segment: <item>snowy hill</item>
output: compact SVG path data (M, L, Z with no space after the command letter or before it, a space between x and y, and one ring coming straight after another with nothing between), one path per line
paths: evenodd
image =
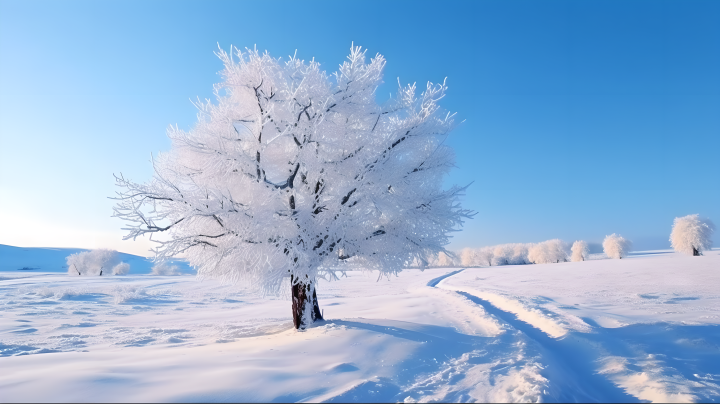
M75 277L49 272L11 270L0 273L0 401L317 401L336 402L451 401L532 402L540 401L719 402L720 392L720 251L715 250L697 258L665 251L647 252L620 260L598 259L583 262L478 268L407 270L389 281L374 274L351 272L339 281L319 284L319 301L327 320L304 332L294 331L287 298L263 298L252 291L213 281L198 282L194 277L133 275L110 277Z
M49 248L27 247L18 247L0 244L0 271L56 272L67 272L66 256L80 252L89 251L85 249L67 248ZM123 253L118 253L120 260L130 265L130 274L149 274L154 263L149 259L144 257ZM194 273L195 271L185 262L181 260L175 260L171 263L177 267L184 273Z

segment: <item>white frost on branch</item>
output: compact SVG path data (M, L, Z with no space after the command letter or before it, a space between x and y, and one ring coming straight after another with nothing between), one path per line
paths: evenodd
M701 219L698 214L693 214L687 216L675 218L674 221L670 238L671 245L674 250L689 255L701 255L702 251L711 249L713 243L711 238L715 228L714 223L708 219Z
M283 281L292 275L295 282L313 282L319 277L332 277L351 256L353 264L385 274L397 273L409 262L427 263L428 258L444 251L450 232L459 228L472 213L461 208L458 201L464 187L441 188L444 175L453 167L454 153L444 142L453 125L453 115L442 111L437 103L445 96L446 84L428 84L419 95L415 84L398 88L398 97L381 106L376 101L376 90L381 83L385 59L379 54L367 63L364 50L353 46L347 60L335 74L327 75L316 61L306 62L293 57L284 62L253 50L236 51L234 57L221 50L217 54L224 63L223 82L215 87L216 102L198 102L198 123L188 132L172 127L167 131L173 147L153 160L155 175L149 183L137 184L119 175L115 215L128 223L126 240L146 235L159 244L154 251L159 262L181 255L198 269L198 276L248 282L266 293L276 294ZM152 237L161 231L168 235L161 240Z

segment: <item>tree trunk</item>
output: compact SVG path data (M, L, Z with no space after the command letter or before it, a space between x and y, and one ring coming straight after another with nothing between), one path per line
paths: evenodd
M314 322L320 320L324 320L318 304L315 286L312 282L303 283L303 282L293 283L294 279L291 275L292 306L293 316L293 322L296 329L304 329Z

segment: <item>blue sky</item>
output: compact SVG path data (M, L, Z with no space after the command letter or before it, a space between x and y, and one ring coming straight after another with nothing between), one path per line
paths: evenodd
M144 182L151 177L150 155L169 148L164 129L172 123L189 130L197 116L189 98L210 98L222 64L213 54L217 46L258 47L279 58L296 52L303 59L315 58L331 72L344 60L352 42L387 58L386 83L379 93L381 98L394 91L397 77L404 83L447 80L450 89L443 105L464 121L447 140L457 153L457 166L447 183L472 183L463 205L479 213L454 238L450 248L513 242L536 242L551 238L597 242L613 231L633 240L638 249L666 247L673 217L696 213L720 221L720 1L468 1L464 2L376 1L311 2L207 1L159 1L45 2L0 0L0 243L23 246L110 247L135 253L147 250L147 243L120 242L122 222L110 217L114 190L113 172Z

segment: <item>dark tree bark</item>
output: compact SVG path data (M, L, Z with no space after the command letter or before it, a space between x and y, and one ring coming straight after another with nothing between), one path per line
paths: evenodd
M308 302L313 306L309 316L310 318L310 323L320 320L324 320L318 304L315 286L312 282L299 282L295 283L293 278L291 275L292 306L293 316L293 322L296 329L304 329L308 326L307 321L306 310Z

